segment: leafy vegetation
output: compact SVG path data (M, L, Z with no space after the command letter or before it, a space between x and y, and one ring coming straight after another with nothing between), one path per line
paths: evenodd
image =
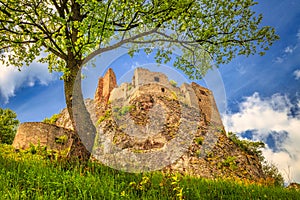
M205 137L199 136L201 137L197 137L193 140L197 143L195 144L202 145L203 144L204 138Z
M276 164L270 163L264 160L262 163L262 166L264 174L270 179L272 179L274 183L274 185L278 186L282 186L284 183L284 179L282 175L279 171L277 167L274 165Z
M225 166L223 167L228 167L232 170L236 169L237 167L235 160L236 160L236 157L232 156L228 156L224 161L220 163L221 166L219 167Z
M231 140L233 142L244 151L248 153L253 155L254 154L259 156L261 158L259 159L264 159L262 155L261 147L262 148L266 147L264 143L260 141L256 142L248 140L239 139L235 133L230 132L229 131L228 136Z
M115 117L120 118L120 117L125 115L130 112L136 108L135 105L124 105L126 106L119 107L117 106L113 107L114 118Z
M100 122L102 122L107 119L111 117L111 110L106 110L105 114L102 116L100 116L97 122L98 125L102 123Z
M55 142L59 144L65 144L68 140L68 136L67 135L64 135L60 136L56 138L55 137Z
M171 80L169 81L172 86L175 87L177 86L177 82L175 80Z
M17 128L19 124L19 120L18 122L16 113L9 109L4 109L0 108L0 143L11 144L12 144L14 138L17 131Z
M1 199L101 199L164 199L221 199L300 199L300 192L293 190L290 191L282 187L267 187L254 184L245 181L235 182L231 180L213 180L184 176L177 174L155 172L139 174L132 174L118 171L94 162L90 162L84 165L78 164L69 164L62 159L53 159L46 154L46 150L42 148L36 148L34 155L29 151L25 151L15 152L11 145L0 145L0 195Z
M122 46L128 48L128 54L132 55L142 49L148 54L155 50L155 58L158 63L169 62L172 56L176 56L174 66L184 72L189 78L198 79L204 76L213 64L218 66L229 62L238 55L264 54L278 37L273 27L261 25L262 15L255 12L253 7L258 3L252 0L216 0L212 1L174 0L156 1L158 0L112 1L60 0L43 1L29 0L0 0L0 62L7 66L22 67L36 61L47 64L50 72L55 71L62 72L62 78L64 82L64 88L65 100L72 124L76 123L74 116L79 117L78 121L85 121L79 126L82 132L89 133L89 143L93 144L95 128L84 105L81 84L82 76L76 76L81 73L81 67L97 55L114 50ZM78 138L79 134L75 132L75 141L71 148L80 149L81 157L87 159L90 153ZM172 53L176 48L180 48L182 55L176 55ZM74 101L79 106L73 106Z
M262 150L261 149L265 147L265 144L264 143L259 141L257 142L252 141L248 140L243 140L238 138L235 133L229 132L228 135L229 138L238 146L243 150L248 153L253 155L257 155L259 158L259 159L262 164L263 171L266 176L266 177L270 178L274 180L274 184L278 186L282 186L284 184L284 180L283 177L278 170L276 166L272 163L267 162L262 154Z
M50 118L46 118L42 121L45 123L51 124L55 124L58 119L59 119L60 115L61 114L56 114L52 115Z

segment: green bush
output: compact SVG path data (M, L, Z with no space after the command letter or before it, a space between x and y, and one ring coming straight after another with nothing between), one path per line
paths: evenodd
M100 124L105 120L111 117L111 110L106 110L105 114L102 116L100 116L97 122L98 126Z
M56 143L64 145L68 140L68 136L67 135L64 135L60 136L56 138L55 137L55 141Z
M253 155L257 155L260 159L262 162L264 159L263 155L262 157L262 153L261 149L265 147L265 145L264 143L260 141L256 142L248 140L239 139L234 133L230 132L228 134L229 139L233 142L243 150L248 153Z
M19 124L19 121L15 118L17 117L16 113L9 109L4 109L0 108L0 143L11 144L12 144L13 141L16 133L17 132L17 128Z
M42 122L50 124L55 124L58 119L59 119L60 115L61 114L55 114L53 115L49 118L45 118Z
M263 171L266 177L269 178L273 179L275 187L276 186L283 186L284 184L284 179L282 175L279 171L277 167L276 168L275 164L267 162L268 161L264 161L262 164L263 168Z
M174 80L170 80L169 83L174 87L176 87L177 86L177 82Z

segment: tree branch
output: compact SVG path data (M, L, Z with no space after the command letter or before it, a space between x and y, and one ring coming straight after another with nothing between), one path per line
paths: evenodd
M90 59L99 54L105 52L109 51L113 49L115 49L127 43L133 42L135 40L142 37L155 33L158 29L159 28L155 28L153 29L139 34L126 39L120 41L115 44L108 47L102 48L100 48L96 50L87 56L84 60L82 64L86 64Z

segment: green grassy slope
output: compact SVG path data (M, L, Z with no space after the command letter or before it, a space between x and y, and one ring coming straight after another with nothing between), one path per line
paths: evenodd
M0 145L0 199L103 199L290 199L300 199L300 192L292 191L279 187L267 187L251 184L245 185L226 180L210 180L198 178L185 177L174 174L163 174L158 172L142 174L133 174L122 172L94 163L90 163L84 166L78 165L69 165L61 161L54 159L46 159L47 155L42 152L38 152L33 155L29 152L15 152L11 146L7 145Z

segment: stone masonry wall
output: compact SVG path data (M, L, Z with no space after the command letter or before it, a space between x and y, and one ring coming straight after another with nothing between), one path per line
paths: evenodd
M191 85L197 97L198 104L205 121L210 124L221 129L224 129L220 114L219 113L215 100L211 91L208 89L201 86L196 83L193 82Z
M38 145L42 146L46 146L48 149L55 150L63 150L70 147L71 145L71 141L70 136L72 132L71 130L56 126L56 125L49 124L41 122L25 122L27 123L22 123L19 127L17 133L13 142L13 147L17 149L28 149L30 146L30 144L37 146Z
M99 78L98 85L95 93L94 100L97 112L97 115L102 115L106 108L110 95L111 91L117 86L117 83L115 74L111 68L110 67L104 76Z
M170 84L167 76L162 73L156 72L152 72L147 69L141 68L136 68L134 72L134 76L132 81L132 85L135 87L137 86L146 84L151 83L159 83L164 85L170 86Z

